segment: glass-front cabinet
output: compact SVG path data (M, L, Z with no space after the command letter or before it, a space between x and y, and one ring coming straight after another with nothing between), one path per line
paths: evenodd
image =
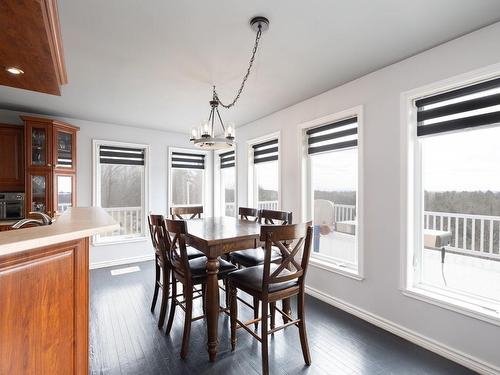
M74 190L75 175L68 175L56 174L54 184L55 187L54 192L54 207L56 214L60 214L65 212L69 208L75 206L75 197Z
M50 159L50 150L51 146L50 137L50 130L47 124L42 123L32 122L26 126L26 139L29 143L26 148L28 153L27 163L28 161L28 167L42 168L51 166Z
M26 175L26 217L31 212L43 212L53 216L60 214L76 204L76 139L79 128L63 122L49 119L27 116L21 116L25 123L25 145L27 162Z
M74 130L64 127L54 126L54 162L55 168L58 168L66 170L75 170L75 138L76 134Z
M26 205L27 212L43 212L52 215L51 209L50 192L50 182L51 174L47 171L39 171L28 174L27 184Z

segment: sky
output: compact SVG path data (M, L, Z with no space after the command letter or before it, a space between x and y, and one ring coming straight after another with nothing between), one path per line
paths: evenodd
M434 136L422 139L422 154L423 188L428 191L500 191L500 126Z

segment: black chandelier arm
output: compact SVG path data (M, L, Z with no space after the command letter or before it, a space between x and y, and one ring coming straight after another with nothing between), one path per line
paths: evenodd
M225 127L219 112L218 108L216 108L216 111L221 125L224 132L225 132Z
M258 29L256 35L255 42L247 71L243 79L237 94L231 103L225 104L220 100L216 91L215 86L213 90L214 98L222 107L228 109L235 105L239 98L244 88L246 82L250 74L255 58L256 54L259 44L262 32L262 25L258 23Z

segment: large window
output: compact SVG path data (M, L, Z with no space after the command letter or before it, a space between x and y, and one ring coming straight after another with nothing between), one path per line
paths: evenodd
M170 206L203 206L205 197L205 154L190 152L171 151L170 156Z
M355 274L359 274L358 249L358 234L359 230L358 205L358 115L351 115L316 126L305 129L304 133L306 161L307 207L306 209L313 220L314 229L313 250L313 258L330 264L335 268Z
M279 141L277 137L271 139L251 144L250 150L251 154L251 161L252 177L250 183L251 185L249 190L250 196L249 202L255 207L259 209L267 209L276 210L280 208L280 179L279 156Z
M95 166L94 185L94 205L102 207L120 224L120 228L114 231L97 235L94 239L94 243L106 243L127 240L131 240L145 237L145 216L147 211L146 204L146 167L148 152L148 146L124 143L100 141L94 141L94 162Z
M219 191L220 213L224 216L235 216L237 211L236 206L236 174L235 151L231 150L218 154L219 160Z
M408 238L413 238L410 255L414 261L409 266L408 285L411 290L490 316L500 318L500 149L497 144L500 137L500 77L448 91L410 100L417 119L411 125L414 129L414 154L413 167L414 173L413 216L414 224Z

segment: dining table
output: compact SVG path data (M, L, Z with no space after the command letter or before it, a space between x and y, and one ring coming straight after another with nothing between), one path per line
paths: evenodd
M260 238L260 223L253 221L238 219L231 217L224 216L222 217L207 217L199 219L186 220L187 226L186 243L204 253L207 258L206 266L207 274L206 297L206 310L207 332L208 339L207 346L210 361L215 361L217 353L218 337L218 320L220 311L218 274L219 266L218 258L234 251L255 248L262 245ZM283 300L283 309L289 316L291 311L289 300Z

